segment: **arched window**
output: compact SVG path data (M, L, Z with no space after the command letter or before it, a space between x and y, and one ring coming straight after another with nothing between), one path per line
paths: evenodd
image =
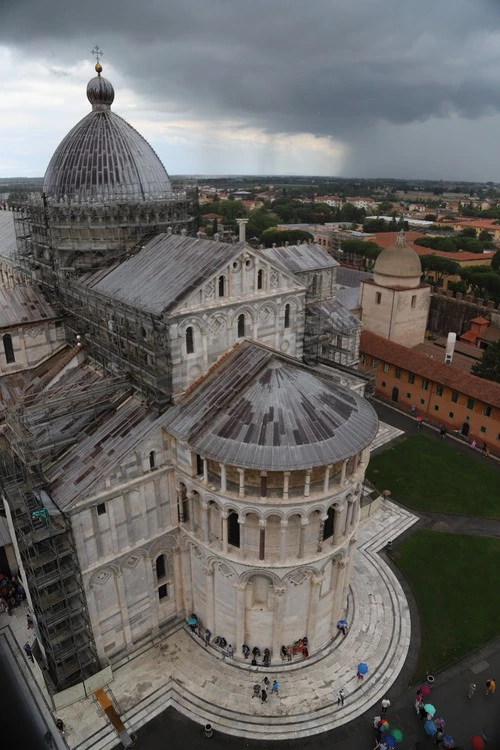
M240 548L240 525L238 522L238 514L235 512L230 512L227 519L228 529L228 543L231 545Z
M163 579L166 575L166 568L165 555L161 553L156 560L156 574L157 580Z
M11 334L3 334L3 345L7 363L11 363L15 362L15 358Z
M225 284L226 281L225 276L221 275L218 280L218 296L220 297L224 297L226 293Z
M290 326L290 304L286 304L285 306L284 319L284 328L289 328Z
M326 520L324 524L323 533L323 541L333 536L334 530L334 523L335 511L331 506L328 510L328 515Z
M259 269L257 275L257 289L259 289L259 290L263 288L263 270L261 269Z
M240 338L245 336L245 316L243 313L238 316L237 326L238 328L238 337Z
M149 452L149 462L150 468L152 471L155 467L155 461L156 455L155 457L155 452L154 450Z
M186 330L185 336L186 348L186 354L190 354L194 352L194 344L193 329L190 325Z

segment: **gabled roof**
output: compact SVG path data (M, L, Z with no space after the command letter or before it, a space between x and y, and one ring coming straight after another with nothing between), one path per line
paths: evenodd
M334 298L318 302L314 302L307 305L307 313L315 320L317 320L319 330L323 332L329 330L336 333L341 334L356 328L361 328L361 321L348 310L338 298Z
M378 420L375 412L367 401L352 391L336 384L332 378L262 345L246 340L221 359L211 370L165 417L164 426L167 431L187 444L194 451L210 459L239 467L278 471L302 469L331 464L353 455L371 443L377 432Z
M241 253L245 247L244 243L231 244L179 235L160 233L147 242L137 254L111 269L104 275L100 272L91 277L85 283L97 292L158 315L168 310Z
M268 248L260 248L258 252L270 261L277 264L283 268L294 273L326 268L331 268L339 266L339 263L334 259L321 247L314 243L300 243L302 244Z
M13 327L19 325L27 325L59 317L51 306L34 286L23 286L19 285L9 289L0 289L0 329Z
M360 347L360 352L379 359L459 392L493 406L500 407L500 384L476 376L439 361L381 337L364 329L361 334Z

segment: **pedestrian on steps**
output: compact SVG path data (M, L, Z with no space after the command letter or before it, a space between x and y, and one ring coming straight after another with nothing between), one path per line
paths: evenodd
M386 714L391 704L390 700L386 697L381 701L381 713L382 715Z
M338 690L337 704L340 708L341 707L343 706L345 701L345 697L343 689Z

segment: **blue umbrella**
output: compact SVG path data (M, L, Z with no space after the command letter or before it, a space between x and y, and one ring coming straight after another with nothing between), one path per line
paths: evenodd
M341 628L342 627L347 627L348 623L346 619L340 619L337 623L337 627Z
M447 748L453 748L455 743L451 736L447 735L442 738L442 744Z
M385 735L383 740L384 744L388 747L395 747L397 743L395 738L390 734L386 735Z
M189 625L193 625L197 624L197 618L195 615L191 615L188 619L188 621L187 621Z
M368 671L368 666L367 664L362 662L362 663L359 664L357 669L358 671L361 675L365 675Z
M424 725L424 729L427 735L432 736L436 734L437 732L437 727L433 720L427 720Z

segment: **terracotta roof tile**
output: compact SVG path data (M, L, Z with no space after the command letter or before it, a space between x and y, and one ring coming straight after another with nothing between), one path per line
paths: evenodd
M360 352L377 358L445 386L490 405L500 407L500 384L480 378L471 374L430 358L401 345L390 341L365 330L361 332Z

